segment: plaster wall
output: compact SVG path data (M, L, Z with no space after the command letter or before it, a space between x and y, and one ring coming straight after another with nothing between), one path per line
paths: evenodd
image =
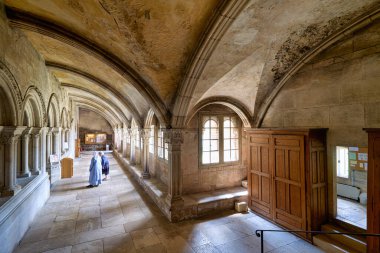
M287 82L275 99L264 119L262 127L305 128L315 128L320 127L329 128L327 137L329 185L329 201L330 207L334 206L332 194L336 193L335 183L339 182L357 186L366 191L365 181L367 175L366 171L350 171L349 179L335 178L336 170L336 146L358 146L364 147L368 146L368 137L363 128L380 128L380 120L380 22L376 21L370 26L362 29L324 51L304 67ZM329 208L332 213L334 208Z

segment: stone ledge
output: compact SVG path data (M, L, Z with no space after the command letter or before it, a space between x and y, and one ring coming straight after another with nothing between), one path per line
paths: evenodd
M122 157L118 152L114 151L114 156L119 163L130 172L135 179L156 204L168 219L173 222L178 222L187 219L199 217L208 214L228 209L234 209L235 201L247 201L247 197L248 193L246 188L240 187L227 188L213 191L186 195L181 196L184 201L182 204L169 206L165 200L167 195L167 186L155 178L145 179L142 178L142 170L140 167L131 165L127 159Z
M50 196L50 185L47 173L39 175L25 186L17 195L13 196L0 207L0 235L7 235L7 240L3 240L0 252L12 252L15 247L23 237L35 217Z

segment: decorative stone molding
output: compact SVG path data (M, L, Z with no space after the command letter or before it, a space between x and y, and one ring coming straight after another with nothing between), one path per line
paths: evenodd
M11 144L19 138L23 133L27 127L25 126L19 126L15 127L11 126L0 126L0 144Z
M146 141L149 142L150 134L150 129L143 128L145 129L140 129L140 135L144 142Z
M22 106L23 102L22 95L17 82L16 80L7 66L5 62L0 61L0 76L2 76L7 82L8 80L10 84L9 86L12 93L12 95L15 100L15 102L19 111L22 111Z
M181 129L165 129L164 132L164 142L170 144L174 145L178 145L182 144L184 139L183 134L183 130Z

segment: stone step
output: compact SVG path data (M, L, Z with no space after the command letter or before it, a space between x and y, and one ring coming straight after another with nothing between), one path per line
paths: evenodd
M313 244L317 246L323 250L328 253L358 253L361 251L358 251L347 246L337 241L330 238L329 236L320 234L322 235L313 236Z
M337 241L346 246L359 252L365 253L366 251L367 245L365 239L364 240L355 236L349 235L326 235L329 237L333 240ZM331 232L348 232L338 227L331 224L324 224L326 225L322 225L322 231Z

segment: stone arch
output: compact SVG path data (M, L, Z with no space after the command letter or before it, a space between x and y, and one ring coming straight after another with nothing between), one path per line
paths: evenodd
M61 118L60 123L62 128L68 128L69 124L68 126L68 115L67 111L65 107L63 107L61 114L60 120Z
M150 126L155 124L155 117L156 119L153 109L150 109L147 114L144 125L145 128L149 128Z
M20 120L23 106L21 92L17 83L14 77L11 72L4 63L0 61L0 125L17 126Z
M59 108L59 101L58 96L54 93L52 94L51 94L48 105L47 114L47 125L50 127L58 127L60 124L59 119L60 121Z
M239 117L242 121L244 127L249 128L253 127L252 126L250 119L251 118L248 110L241 104L236 100L231 98L225 97L210 97L197 103L187 115L186 119L185 120L186 125L188 125L190 121L199 110L211 104L218 104L223 105L233 110Z
M41 92L34 86L30 86L26 92L23 102L21 120L21 124L26 124L29 126L39 127L43 127L45 125L46 121L46 109Z

